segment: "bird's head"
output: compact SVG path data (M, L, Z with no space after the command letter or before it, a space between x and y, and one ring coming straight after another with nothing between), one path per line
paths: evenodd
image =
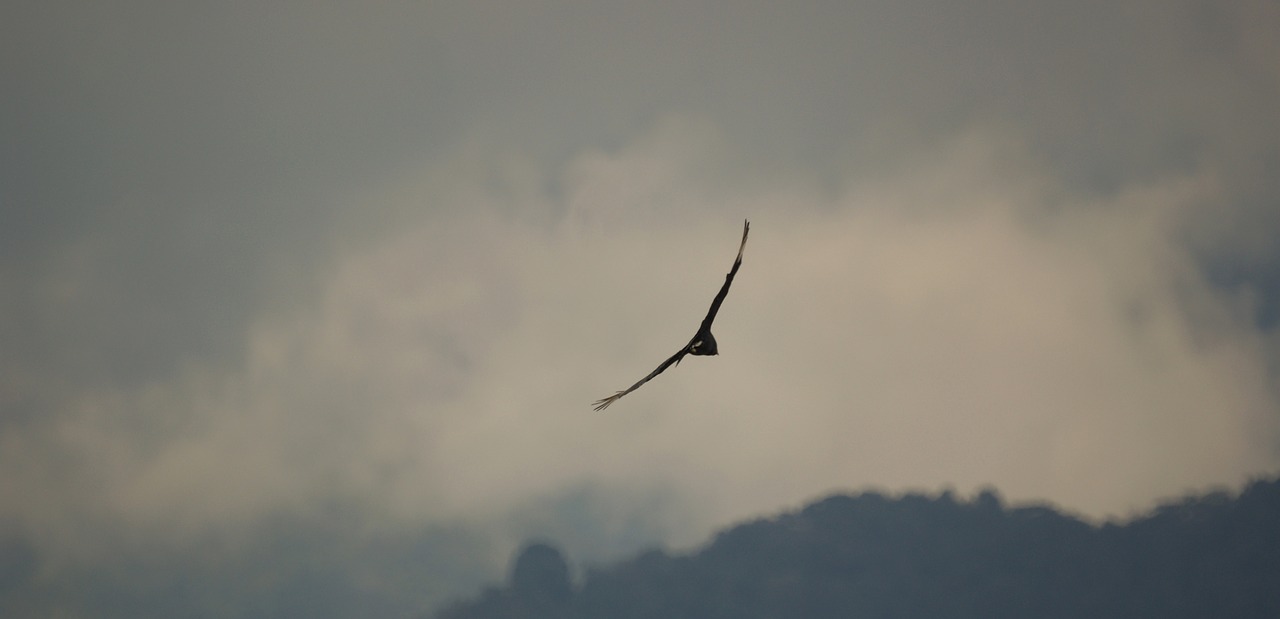
M699 356L707 356L718 355L718 350L717 343L713 335L708 331L697 334L689 346L689 354Z

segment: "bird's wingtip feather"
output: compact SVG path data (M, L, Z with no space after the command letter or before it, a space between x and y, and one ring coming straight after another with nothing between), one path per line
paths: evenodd
M613 395L596 401L592 403L593 409L596 411L602 411L622 396L625 392L619 392Z

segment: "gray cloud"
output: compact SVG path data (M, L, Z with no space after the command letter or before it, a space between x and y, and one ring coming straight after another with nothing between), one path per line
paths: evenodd
M0 182L0 538L32 558L0 569L5 609L49 609L74 590L146 591L169 565L240 592L239 567L256 562L292 574L307 547L332 574L282 579L276 615L323 586L410 604L434 603L500 571L508 552L526 536L554 537L588 564L652 543L691 544L722 523L846 487L999 489L1017 499L1048 499L1093 516L1122 515L1185 489L1233 483L1277 468L1275 289L1279 77L1274 4L1245 0L1228 3L811 3L783 10L670 3L632 7L557 2L349 10L336 7L207 8L198 13L142 3L106 12L89 5L4 9L3 76L15 94L0 101L5 150ZM716 325L723 357L688 360L600 416L586 404L641 377L690 335L729 265L741 218L754 221L744 266ZM390 565L440 584L416 597L399 597ZM131 557L115 581L94 581L99 566ZM116 607L145 615L146 597Z

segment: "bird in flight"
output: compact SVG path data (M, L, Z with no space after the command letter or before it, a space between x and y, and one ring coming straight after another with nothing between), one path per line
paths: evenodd
M652 372L630 387L593 403L594 410L601 411L625 395L635 390L674 364L678 365L685 355L706 356L718 354L716 341L710 329L720 307L741 264L742 256L749 230L749 221L745 221L741 243L736 257L722 287L714 299L708 312L695 334L688 343L673 355L664 361Z

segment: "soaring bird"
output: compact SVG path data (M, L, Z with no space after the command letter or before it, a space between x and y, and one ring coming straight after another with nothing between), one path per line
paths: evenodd
M723 285L714 299L707 314L695 334L685 346L663 362L652 372L628 388L593 403L594 410L601 411L625 395L635 390L674 364L678 365L685 355L706 356L718 354L717 343L710 329L720 307L741 264L743 252L749 231L749 221L744 220L744 228L740 246L736 257Z

